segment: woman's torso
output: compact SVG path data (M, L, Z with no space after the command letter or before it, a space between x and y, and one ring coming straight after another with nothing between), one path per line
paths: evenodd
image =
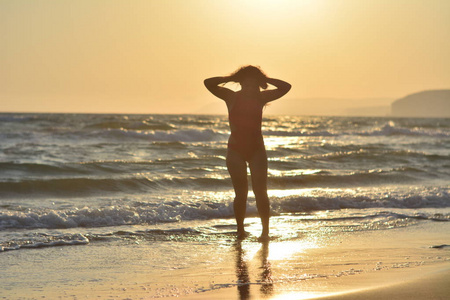
M229 114L229 120L231 132L230 138L228 144L230 147L240 152L245 156L249 156L259 147L264 147L261 128L262 121L263 105L259 94L245 94L241 92L236 92L236 98L231 103L227 103Z

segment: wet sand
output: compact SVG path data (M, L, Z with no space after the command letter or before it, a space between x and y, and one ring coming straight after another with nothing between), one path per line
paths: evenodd
M152 299L156 298L193 300L198 299L316 299L445 299L450 293L450 247L431 248L435 245L449 244L449 222L429 222L421 225L385 230L317 234L286 239L280 236L267 243L259 243L253 237L238 243L232 236L216 241L189 241L157 242L151 241L131 242L127 246L118 240L118 245L92 242L87 245L21 250L1 253L0 262L4 271L0 288L0 299Z
M240 295L238 290L235 288L224 289L212 292L182 297L180 299L192 300L215 299L229 299L233 300L254 299L287 300L302 299L338 300L375 299L403 300L410 299L447 299L450 294L450 265L447 263L437 265L405 270L397 270L373 274L368 274L352 277L348 277L321 285L324 281L320 280L300 285L303 287L290 287L270 297L266 297L258 294L257 288L250 287L248 297Z

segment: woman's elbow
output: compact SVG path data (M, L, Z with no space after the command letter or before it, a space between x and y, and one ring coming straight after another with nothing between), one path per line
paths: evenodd
M284 94L286 94L291 90L292 86L292 85L286 82L285 84L286 84L284 88Z
M213 86L214 88L214 84L211 79L211 78L208 78L204 80L204 84L207 89L210 90Z

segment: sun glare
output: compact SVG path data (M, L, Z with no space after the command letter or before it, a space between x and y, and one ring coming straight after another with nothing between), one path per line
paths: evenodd
M256 11L263 12L270 14L277 12L282 11L286 12L295 9L310 9L314 5L315 1L309 0L244 0L239 2L242 7Z
M319 7L318 2L310 0L245 0L241 1L233 2L232 8L233 14L235 14L242 20L249 23L256 23L263 28L268 29L265 27L277 27L283 24L301 21L302 22L315 15L315 13Z

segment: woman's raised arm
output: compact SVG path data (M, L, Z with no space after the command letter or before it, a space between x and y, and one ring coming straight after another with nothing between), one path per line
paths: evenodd
M262 94L263 100L265 103L278 99L285 95L287 93L288 93L291 88L291 84L281 80L272 78L267 78L267 83L276 87L277 89L263 91L261 94Z
M204 80L204 84L207 89L214 95L219 98L225 101L229 100L233 97L234 93L233 91L227 88L219 86L220 84L232 81L231 77L227 76L225 77L215 77L209 78Z

